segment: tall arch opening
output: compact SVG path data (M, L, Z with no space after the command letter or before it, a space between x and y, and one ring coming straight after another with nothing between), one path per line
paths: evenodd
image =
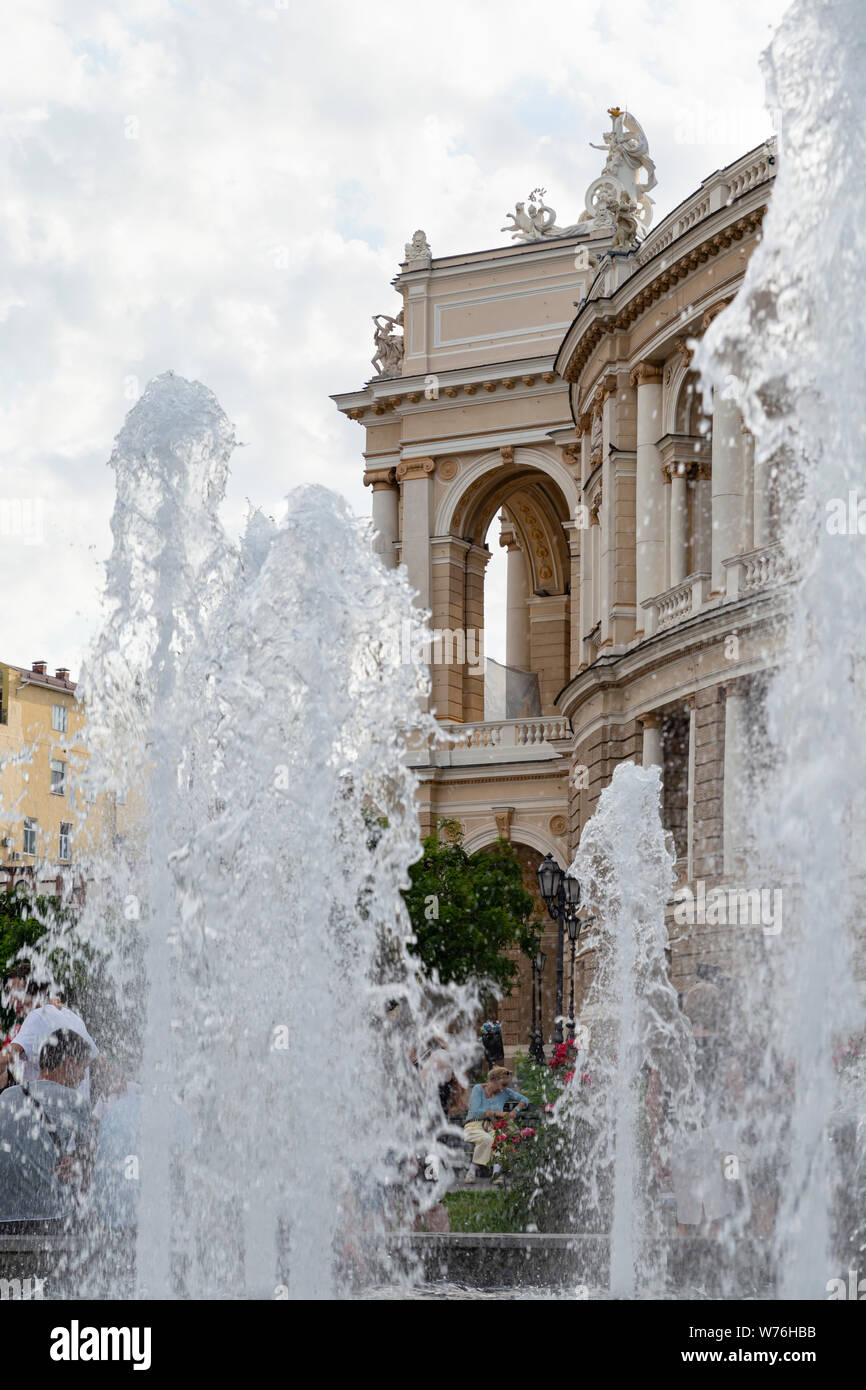
M486 642L488 661L483 681L467 660L459 690L453 678L447 686L449 717L465 722L530 718L556 714L554 698L570 677L571 622L570 561L564 526L571 519L563 490L548 473L526 461L523 451L502 451L511 455L471 482L455 507L450 527L448 569L441 565L440 591L453 618L458 607L466 634L466 651L475 649L477 630L486 631L488 611L500 620L493 652ZM445 691L447 682L440 678L440 690Z

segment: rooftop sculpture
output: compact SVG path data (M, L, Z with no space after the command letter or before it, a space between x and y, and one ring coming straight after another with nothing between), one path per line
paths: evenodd
M516 203L514 212L506 214L512 224L500 230L511 232L513 239L528 243L574 235L601 235L613 233L615 250L630 249L646 232L652 219L653 200L647 195L657 184L654 161L649 156L647 138L640 123L628 112L614 106L608 110L612 123L611 130L603 134L603 144L590 146L607 152L603 171L588 187L585 197L585 207L576 223L561 227L556 224L556 210L544 202L546 189L534 188L526 201Z

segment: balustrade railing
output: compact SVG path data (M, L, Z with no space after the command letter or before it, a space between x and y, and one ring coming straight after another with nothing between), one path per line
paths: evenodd
M570 722L564 717L535 717L521 720L490 721L468 724L448 724L444 726L451 737L448 746L454 749L482 749L489 750L538 747L545 743L568 738L571 732Z

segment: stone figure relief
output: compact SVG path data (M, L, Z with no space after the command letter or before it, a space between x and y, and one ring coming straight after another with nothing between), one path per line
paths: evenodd
M404 341L402 336L393 331L394 328L403 328L405 311L401 310L396 318L385 314L373 315L375 352L371 362L378 377L389 377L399 375L401 371L404 351Z

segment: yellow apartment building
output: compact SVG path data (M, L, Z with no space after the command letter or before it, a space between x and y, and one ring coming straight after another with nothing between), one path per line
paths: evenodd
M50 675L45 661L35 661L29 669L0 662L0 890L25 882L41 893L58 892L64 879L80 887L86 876L82 861L107 837L117 837L118 800L103 796L87 801L79 781L87 756L82 742L86 714L68 669L61 667Z

